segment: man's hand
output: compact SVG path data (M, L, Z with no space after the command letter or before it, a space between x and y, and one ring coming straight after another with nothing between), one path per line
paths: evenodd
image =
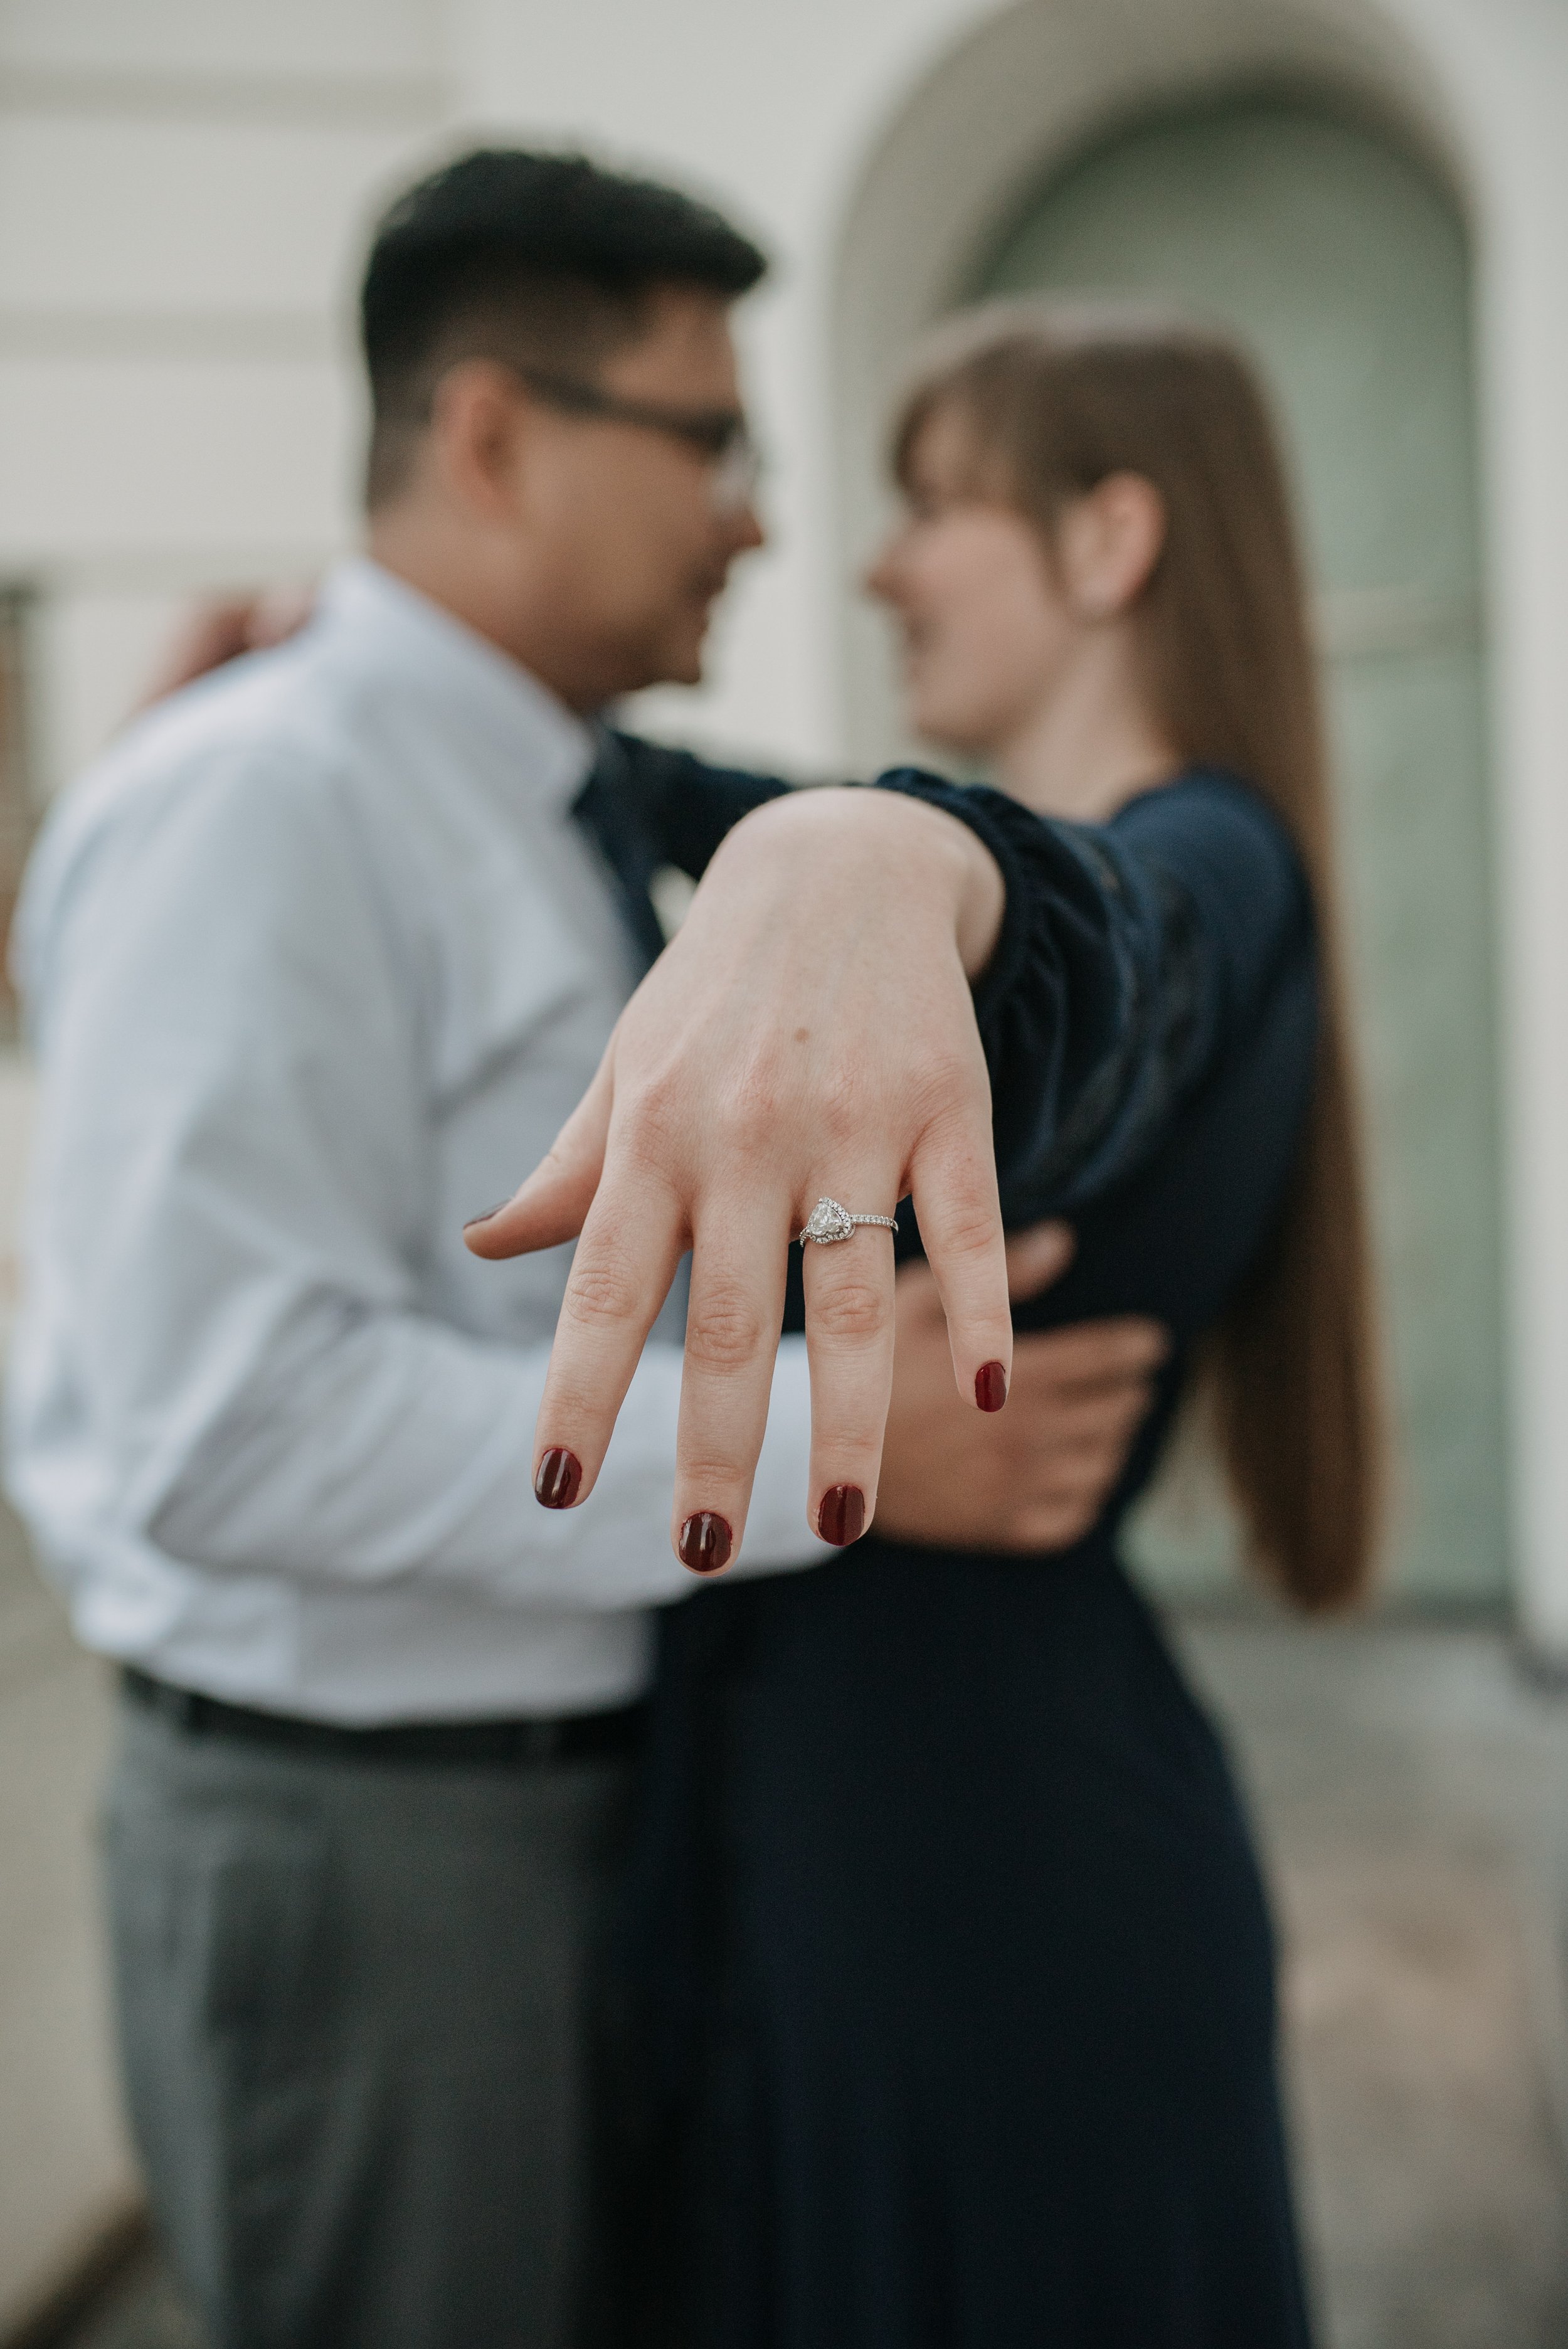
M886 1538L962 1548L1029 1552L1065 1548L1088 1532L1115 1484L1151 1399L1153 1376L1169 1350L1164 1330L1151 1320L1126 1316L1016 1338L1007 1410L993 1416L966 1410L954 1392L945 1320L934 1278L923 1262L903 1267L896 1283L894 1371L877 1512L877 1532ZM1009 1284L1016 1302L1038 1295L1066 1270L1074 1248L1068 1226L1051 1222L1015 1237L1008 1246Z

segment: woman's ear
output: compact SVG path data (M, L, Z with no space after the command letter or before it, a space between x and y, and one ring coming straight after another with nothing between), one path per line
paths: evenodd
M1058 534L1057 559L1068 598L1076 616L1089 623L1119 617L1138 600L1156 566L1166 539L1167 517L1163 495L1147 477L1130 471L1110 473L1067 509Z

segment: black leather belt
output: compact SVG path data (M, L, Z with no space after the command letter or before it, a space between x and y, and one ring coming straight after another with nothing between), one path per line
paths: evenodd
M165 1683L134 1667L123 1668L123 1685L128 1698L191 1734L355 1762L378 1761L439 1764L540 1765L630 1754L641 1746L649 1708L640 1703L608 1711L534 1718L404 1723L352 1727L268 1713Z

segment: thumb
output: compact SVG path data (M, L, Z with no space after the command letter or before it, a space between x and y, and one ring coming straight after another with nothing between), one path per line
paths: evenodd
M607 1051L588 1092L559 1133L549 1153L510 1200L473 1219L464 1228L465 1244L471 1253L488 1259L501 1259L560 1245L579 1236L596 1192L602 1172L614 1090Z
M1054 1219L1009 1237L1006 1254L1010 1298L1016 1303L1033 1299L1054 1283L1068 1269L1076 1249L1075 1235L1068 1224Z

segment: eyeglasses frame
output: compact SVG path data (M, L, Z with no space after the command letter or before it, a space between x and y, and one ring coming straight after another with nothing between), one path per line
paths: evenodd
M761 457L743 411L738 409L689 409L619 396L592 382L539 368L511 367L507 370L547 407L591 420L622 424L666 435L696 451L714 470L715 505L721 511L736 511L753 502L761 476Z

